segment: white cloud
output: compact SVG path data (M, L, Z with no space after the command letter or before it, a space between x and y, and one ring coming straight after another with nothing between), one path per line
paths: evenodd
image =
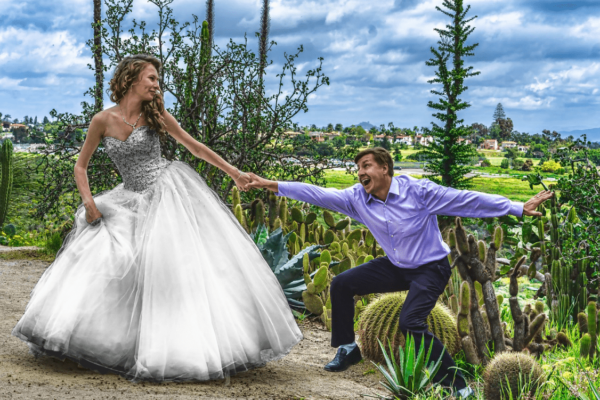
M85 44L79 41L68 31L43 32L32 28L24 29L12 27L8 27L0 30L0 65L6 65L16 63L20 64L29 71L37 73L84 73L87 69L88 57L83 55Z
M19 87L20 83L26 80L26 78L20 79L13 79L5 77L0 77L0 87L4 90L15 90L23 89L23 87Z

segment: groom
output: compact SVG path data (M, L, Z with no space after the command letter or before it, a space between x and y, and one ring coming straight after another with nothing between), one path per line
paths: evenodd
M409 290L399 318L399 328L405 336L409 331L414 337L417 349L423 339L426 350L434 342L430 360L438 360L442 354L442 366L434 379L447 387L453 387L460 399L473 394L449 353L445 351L442 342L428 330L426 320L446 286L451 274L451 267L447 257L450 252L439 231L436 215L458 216L480 218L497 217L509 214L519 217L526 215L542 215L536 209L542 202L552 197L552 191L541 192L524 204L513 202L501 196L444 187L425 179L420 180L404 175L394 177L392 156L384 148L370 148L360 152L355 158L360 183L344 190L328 189L304 183L271 181L250 173L253 180L248 187L265 188L283 196L310 203L345 214L367 226L387 255L377 258L335 276L330 287L332 307L332 332L331 347L339 347L334 359L323 368L328 371L336 372L344 370L363 359L355 342L353 326L354 306L353 296Z

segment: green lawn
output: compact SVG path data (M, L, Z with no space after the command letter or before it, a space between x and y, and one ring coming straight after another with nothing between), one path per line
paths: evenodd
M485 156L489 159L492 166L500 166L503 159L504 161L505 157L501 156ZM533 165L538 165L539 163L539 159L531 158ZM529 158L518 158L519 160L524 161L528 159Z
M481 173L493 174L516 175L520 177L527 175L532 174L532 171L525 171L509 169L503 169L498 166L491 167L473 167L472 170ZM545 178L558 178L563 175L551 173L540 172L541 176Z
M527 183L515 178L474 178L472 190L493 194L498 194L506 197L514 201L519 201L524 202L528 200L539 191L544 189L541 187L535 187L532 191ZM327 181L327 187L333 187L339 189L343 189L352 186L358 182L356 175L351 175L347 174L343 171L336 171L330 170L325 173ZM554 183L550 181L545 181L546 185ZM417 179L422 177L415 176Z

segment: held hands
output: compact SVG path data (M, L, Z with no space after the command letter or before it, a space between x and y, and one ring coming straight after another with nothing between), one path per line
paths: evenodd
M541 191L523 205L523 216L542 216L541 212L535 211L540 204L554 196L554 192L550 191Z
M252 179L248 174L240 171L238 176L237 178L234 176L232 177L238 188L242 191L246 191L251 188L249 185L251 183Z
M278 182L265 179L253 173L249 172L250 173L241 173L241 175L238 179L234 179L235 182L239 189L245 191L258 188L259 189L263 188L274 192L278 192Z

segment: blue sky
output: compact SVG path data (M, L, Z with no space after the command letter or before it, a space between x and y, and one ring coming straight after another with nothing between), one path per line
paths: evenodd
M280 67L283 51L292 52L302 43L306 49L299 61L302 72L315 66L319 55L325 58L324 71L331 81L330 86L321 88L310 100L308 113L295 118L298 123L324 125L330 122L348 125L368 121L376 125L391 122L400 127L430 126L433 111L427 107L427 101L435 98L427 81L434 75L434 69L425 65L438 38L435 27L443 27L447 20L434 6L443 4L441 0L422 1L416 0L279 0L271 2L271 39L279 43L274 54L275 65L269 71L272 78ZM476 28L469 43L479 42L474 56L466 59L481 75L467 80L469 89L463 96L473 106L461 114L467 124L475 122L490 124L495 106L500 102L518 131L533 133L546 129L562 131L600 127L600 1L510 0L470 0L471 14L479 16L471 24ZM83 94L93 83L93 73L86 65L92 62L91 54L85 43L91 36L92 0L76 0L30 1L0 0L0 112L21 118L25 115L43 117L53 108L63 112L79 113ZM260 0L216 0L215 42L222 47L230 38L239 41L246 32L252 41L259 25ZM191 20L191 14L205 16L204 1L174 0L175 17L181 21ZM154 6L144 0L135 0L133 17L153 26L157 18Z

